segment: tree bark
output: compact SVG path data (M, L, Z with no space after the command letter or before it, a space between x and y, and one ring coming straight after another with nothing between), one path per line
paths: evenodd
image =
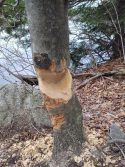
M54 146L52 159L51 166L56 167L67 167L69 160L73 154L78 154L82 151L82 147L85 140L83 133L82 109L76 97L72 91L72 77L68 69L69 61L69 45L68 22L68 18L67 14L68 8L68 0L25 0L27 14L29 25L32 44L32 52L33 56L34 64L36 71L40 90L44 98L44 105L49 112L53 127L54 135Z
M117 19L116 21L116 25L119 32L119 35L116 31L114 38L114 40L112 46L113 53L112 58L116 58L125 56L123 54L123 52L122 43L120 35L121 35L123 40L123 44L125 44L125 32L124 28L125 30L124 24L123 17L124 19L125 7L125 1L123 0L117 0L115 7L116 7L117 13L115 11L115 15L118 14L119 24L118 23ZM120 29L119 27L120 25Z

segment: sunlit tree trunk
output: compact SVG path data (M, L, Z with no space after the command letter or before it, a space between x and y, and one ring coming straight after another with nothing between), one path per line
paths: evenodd
M72 91L72 79L69 69L68 71L69 59L69 39L68 28L67 5L67 0L25 0L26 4L26 8L29 25L32 45L32 51L34 63L38 79L39 85L40 90L44 99L44 104L50 115L53 127L54 135L53 163L52 163L55 167L59 165L59 167L67 167L67 161L72 154L80 154L84 140L83 132L82 111L81 107L76 97Z

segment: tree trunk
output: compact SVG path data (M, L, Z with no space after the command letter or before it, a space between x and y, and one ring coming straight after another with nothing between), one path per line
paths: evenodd
M67 0L25 0L26 4L26 8L29 25L32 44L32 51L34 63L38 79L40 90L44 98L44 104L50 115L53 127L54 135L54 140L53 159L51 163L53 167L68 167L68 161L73 154L78 154L81 152L84 141L83 129L82 114L82 110L80 105L76 97L72 91L72 78L70 73L68 69L69 61L69 44L68 23L68 19L67 12L68 4Z
M119 24L118 25L118 20L116 24L116 25L119 32L119 35L116 31L114 38L113 44L112 47L113 53L112 58L116 58L125 56L123 54L123 50L122 41L124 45L125 43L125 38L124 40L125 36L125 32L124 28L125 30L124 23L124 19L123 21L125 10L125 1L123 0L117 0L117 2L115 6L116 8L119 20ZM116 11L115 14L116 16ZM120 25L120 29L119 27ZM121 38L122 36L122 40Z
M121 39L120 35L116 33L114 39L112 47L113 53L112 57L113 59L116 58L114 59L125 56L123 54L122 41L121 41L123 38L123 44L125 44L124 39L124 24L122 24L124 23L120 24L121 29L121 33L122 39Z

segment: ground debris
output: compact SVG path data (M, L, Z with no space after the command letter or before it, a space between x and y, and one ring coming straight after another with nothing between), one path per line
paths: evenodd
M117 143L116 140L120 139L125 140L125 84L125 78L118 78L101 76L101 77L97 79L87 83L84 87L76 91L80 102L83 109L84 121L84 126L88 140L85 144L84 149L80 156L74 156L72 160L69 164L70 167L125 167L125 161L123 157L125 150L125 143ZM26 132L19 132L8 138L1 138L0 143L0 167L48 167L47 162L51 159L53 143L52 131L44 131L44 133L39 132L39 130L35 130L37 131L32 133ZM110 61L97 67L97 66L85 72L86 74L99 73L104 73L109 71L113 71L118 69L125 68L125 65L121 62L121 58L116 60ZM87 80L88 75L84 75L73 79L75 90L86 78ZM107 144L107 141L111 141L115 139L115 143ZM4 131L0 131L1 137Z
M103 160L103 166L101 163L100 167L107 165L115 167L116 166L117 167L119 163L123 157L118 147L117 149L117 153L109 146L107 146L107 140L109 137L109 132L111 125L116 124L121 130L121 131L125 132L125 78L123 77L118 78L112 76L108 77L102 76L101 77L96 79L89 82L80 89L75 91L77 92L78 97L83 109L83 114L84 124L86 131L89 143L91 146L101 148L101 153L105 154L105 158ZM87 79L89 79L88 74L103 73L105 73L109 71L118 71L122 69L125 69L125 66L121 60L122 59L116 59L118 60L113 60L101 65L95 67L86 71L84 74L87 74L74 79L74 87L77 88ZM87 162L89 167L93 167L92 161L90 165L90 162L91 157ZM115 149L116 151L116 146Z
M30 138L26 140L17 140L17 138L18 134L17 134L11 138L10 138L5 141L1 141L0 144L0 167L8 167L12 166L17 167L15 166L26 167L33 167L38 164L43 162L44 161L46 162L50 160L52 153L53 138L52 138L51 134L47 133L44 137L42 136L37 137L39 138L34 139L30 139Z

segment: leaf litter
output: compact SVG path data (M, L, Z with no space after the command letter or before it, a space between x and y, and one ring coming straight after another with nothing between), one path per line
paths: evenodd
M80 89L76 91L76 93L81 104L83 111L84 126L87 138L87 142L85 143L83 151L80 156L75 156L74 158L75 162L79 163L84 161L84 165L80 166L89 167L125 167L125 161L121 153L119 148L121 148L124 154L125 150L125 144L122 143L117 146L115 143L108 145L107 142L110 136L109 135L110 126L114 123L125 133L125 77L113 77L115 76L107 77L103 76L91 81L84 86ZM51 159L53 144L53 139L51 131L45 131L45 134L32 131L33 135L28 136L28 132L22 133L17 133L10 137L6 138L0 140L0 167L36 167L40 166L41 162L45 162ZM120 58L95 67L84 72L87 73L91 73L104 72L121 69L125 67ZM74 89L87 79L89 78L85 75L73 80Z

